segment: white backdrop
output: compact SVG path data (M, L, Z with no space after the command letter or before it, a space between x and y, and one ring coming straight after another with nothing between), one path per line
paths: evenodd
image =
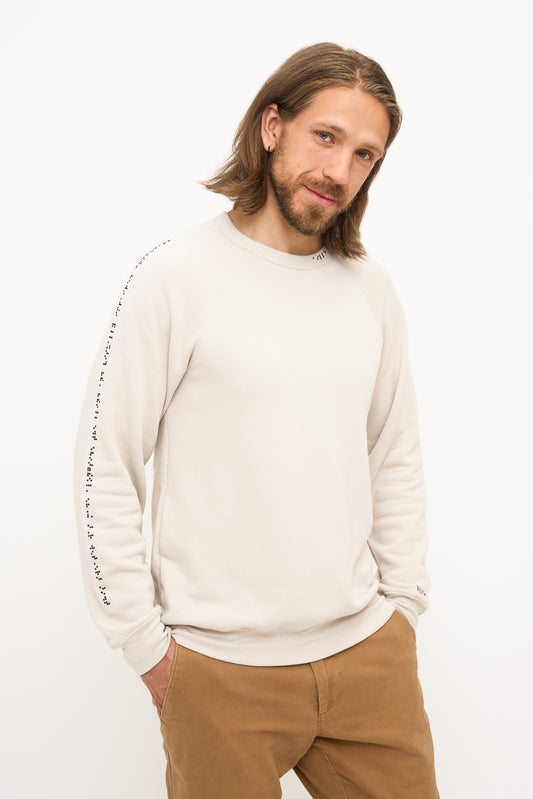
M427 489L432 587L430 607L417 627L419 674L433 733L440 799L514 799L533 795L531 770L532 648L530 590L532 546L531 499L532 404L531 311L531 66L527 4L518 2L383 0L377 4L355 0L183 3L166 0L3 2L1 11L2 139L2 456L3 524L1 570L2 644L0 692L0 799L164 799L164 760L158 720L145 685L92 625L83 592L73 510L71 470L74 438L90 364L118 295L137 260L156 243L232 205L199 185L228 154L235 127L264 79L294 50L319 41L334 41L378 59L394 85L406 120L371 191L363 238L369 253L390 268L408 319L412 365L417 389ZM285 799L308 796L292 771L281 779Z

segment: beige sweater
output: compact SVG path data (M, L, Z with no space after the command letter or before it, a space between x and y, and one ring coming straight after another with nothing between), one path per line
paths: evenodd
M146 672L164 656L172 634L178 643L215 658L248 665L289 665L320 659L354 644L381 628L397 607L414 626L428 605L427 542L425 493L415 394L409 361L406 320L388 271L374 261L334 258L325 247L313 255L298 256L275 250L246 237L224 213L153 248L135 266L114 309L90 371L74 452L74 497L84 585L92 618L112 648L119 648L138 675ZM145 466L153 453L152 548L149 563L142 521L146 498Z

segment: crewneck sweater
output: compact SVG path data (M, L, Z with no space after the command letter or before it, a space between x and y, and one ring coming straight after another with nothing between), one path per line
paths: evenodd
M409 357L406 318L388 269L370 257L348 260L323 247L312 255L296 255L274 249L243 235L224 212L153 247L135 265L112 312L90 371L75 444L73 477L76 522L84 587L91 617L111 648L118 648L139 676L163 659L172 635L177 643L211 657L239 664L266 666L297 664L321 659L356 644L378 630L397 608L415 628L428 603L426 504L417 405ZM145 467L153 455L151 554L143 526L147 489Z

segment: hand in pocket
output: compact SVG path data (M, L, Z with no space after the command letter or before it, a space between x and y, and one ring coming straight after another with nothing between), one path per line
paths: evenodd
M171 637L168 649L164 657L150 670L141 676L141 678L149 690L154 700L160 708L162 707L172 670L176 647L175 640Z

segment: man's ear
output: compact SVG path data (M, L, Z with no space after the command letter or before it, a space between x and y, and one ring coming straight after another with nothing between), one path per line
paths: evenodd
M261 125L261 134L263 145L266 151L270 146L270 151L274 150L278 141L281 132L282 122L279 113L277 103L270 103L264 110L262 114Z

